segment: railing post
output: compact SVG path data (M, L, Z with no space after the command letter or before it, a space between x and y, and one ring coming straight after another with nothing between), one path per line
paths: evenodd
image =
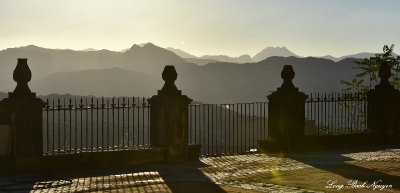
M268 106L268 138L266 146L277 146L278 149L284 148L285 149L292 145L289 144L295 141L304 137L305 119L305 101L308 96L303 93L298 91L298 89L294 86L292 81L295 76L295 73L291 65L285 65L282 70L281 75L284 81L280 88L268 96L269 103ZM263 147L263 142L260 142L260 146Z
M391 73L389 63L385 62L380 65L378 76L380 77L380 83L374 87L376 88L367 92L367 100L368 104L367 111L367 128L375 133L379 137L380 137L383 143L391 142L400 139L400 91L395 89L390 83L389 80Z
M43 153L42 124L42 111L45 106L45 102L38 98L36 98L36 94L31 92L27 83L31 80L31 72L27 63L27 59L18 59L18 62L13 74L13 79L18 83L14 91L9 93L9 97L0 101L0 107L5 110L6 121L10 126L12 134L11 144L12 150L11 154L15 161L15 165L17 169L32 169L33 165L39 163Z
M193 100L186 96L181 94L181 90L178 90L174 83L177 78L177 73L174 66L165 66L162 77L165 83L162 89L158 91L158 95L153 96L149 99L150 109L150 139L152 147L157 147L166 148L166 161L182 161L198 157L199 147L197 146L188 146L188 133L189 127L188 106L191 102Z

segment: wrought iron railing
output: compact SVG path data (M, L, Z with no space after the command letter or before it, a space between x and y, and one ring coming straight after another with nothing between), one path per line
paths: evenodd
M329 134L342 134L358 132L367 132L367 104L366 95L361 93L331 93L327 94L315 93L309 95L305 105L306 109L305 111L306 119L306 133L309 132L312 134L324 135Z
M226 154L239 154L257 151L258 145L258 140L267 138L267 102L255 102L253 103L218 104L193 104L189 105L189 143L202 145L200 154L207 156Z
M115 151L140 148L148 148L150 144L150 109L146 99L134 97L128 98L74 98L48 99L46 107L43 112L44 117L43 122L44 153L48 155L86 152ZM189 143L202 145L200 153L205 156L228 154L239 154L257 151L258 147L258 140L267 139L268 131L268 102L255 102L253 103L218 104L192 104L188 106L189 114ZM342 134L367 131L366 118L367 106L366 95L358 93L328 94L315 93L309 95L305 105L306 125L305 132L312 135Z
M146 98L133 97L129 98L73 98L53 99L47 100L47 105L43 111L43 147L45 155L76 153L87 152L112 151L140 148L147 148L150 143L150 133L149 106Z

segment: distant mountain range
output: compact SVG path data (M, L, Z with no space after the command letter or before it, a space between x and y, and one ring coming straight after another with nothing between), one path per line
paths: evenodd
M198 57L182 50L169 47L166 49L176 54L187 61L201 65L216 62L244 63L258 62L273 56L289 57L292 56L300 58L304 56L300 56L294 53L285 47L281 47L277 46L278 47L268 47L259 52L252 57L246 54L242 55L238 57L232 57L224 55L205 55ZM334 57L330 55L322 56L315 58L322 58L334 61L336 62L348 58L355 58L360 59L367 58L375 56L375 53L363 52L355 54L342 56L343 57Z
M317 58L275 57L271 57L267 59L257 63L242 64L221 62L209 64L201 66L189 63L179 63L175 64L178 74L178 79L176 83L179 89L183 90L183 93L191 97L195 100L210 103L217 103L247 101L265 101L267 95L281 85L282 81L280 74L282 67L286 64L292 64L296 72L295 85L299 87L301 91L308 93L313 92L334 92L341 91L342 87L339 83L342 80L350 80L353 76L355 72L351 68L354 64L353 59L346 59L339 62L334 62L330 60ZM106 96L150 96L154 94L162 87L163 83L161 77L162 67L157 71L145 74L121 68L108 68L104 69L97 69L54 73L48 76L32 81L31 85L31 89L41 94L59 93L64 94Z
M348 58L360 58L358 59L369 58L375 56L375 54L374 53L362 52L361 53L350 55L348 55L340 57L337 58L330 55L322 56L321 58L329 59L330 60L334 61L338 61Z
M169 47L165 49L173 52L182 58L183 58L189 62L192 62L200 65L207 64L203 61L206 60L211 61L208 63L215 62L222 62L239 63L243 63L258 62L270 57L275 56L281 56L286 57L293 56L297 56L297 55L288 50L286 47L268 47L258 53L253 57L249 55L245 54L238 57L232 57L224 55L204 55L200 57L195 56L182 50Z
M42 95L54 93L64 94L106 96L152 96L163 84L161 73L165 65L175 65L178 72L177 86L186 94L196 100L209 103L216 103L246 101L265 101L267 95L281 84L280 72L284 64L292 64L296 72L295 85L307 93L320 91L325 92L333 92L341 90L340 80L351 80L355 72L352 68L356 59L352 58L346 58L336 62L329 59L310 57L299 57L285 47L267 48L252 57L246 55L238 57L218 56L205 56L197 57L171 48L165 49L148 43L143 45L134 45L123 52L93 49L80 51L43 48L31 45L26 47L12 48L0 51L0 91L10 92L15 88L15 83L12 78L12 73L17 62L17 58L27 58L33 75L33 79L30 84L32 90ZM368 56L362 53L355 56L360 57ZM262 57L268 57L262 61ZM253 60L261 60L257 63ZM194 58L185 58L181 56L190 57Z

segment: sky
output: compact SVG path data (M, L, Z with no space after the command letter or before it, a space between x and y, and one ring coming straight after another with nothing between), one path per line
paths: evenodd
M396 0L240 0L82 0L0 0L0 50L12 47L35 45L42 47L80 50L88 48L113 50L118 51L128 48L135 44L150 42L159 46L178 48L195 55L216 54L235 56L245 54L254 55L266 47L284 46L300 56L315 56L332 55L337 57L362 52L381 52L384 44L395 44L395 52L399 53L400 45L400 1Z

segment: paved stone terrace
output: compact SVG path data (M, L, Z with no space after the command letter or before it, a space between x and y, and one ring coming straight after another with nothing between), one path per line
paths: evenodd
M103 170L71 172L53 175L46 175L42 177L6 176L0 177L0 191L9 192L146 192L400 192L400 146L353 149L319 152L281 154L256 154L213 157L205 157L196 162L176 164L159 164L145 165L134 168L127 168L107 171Z

